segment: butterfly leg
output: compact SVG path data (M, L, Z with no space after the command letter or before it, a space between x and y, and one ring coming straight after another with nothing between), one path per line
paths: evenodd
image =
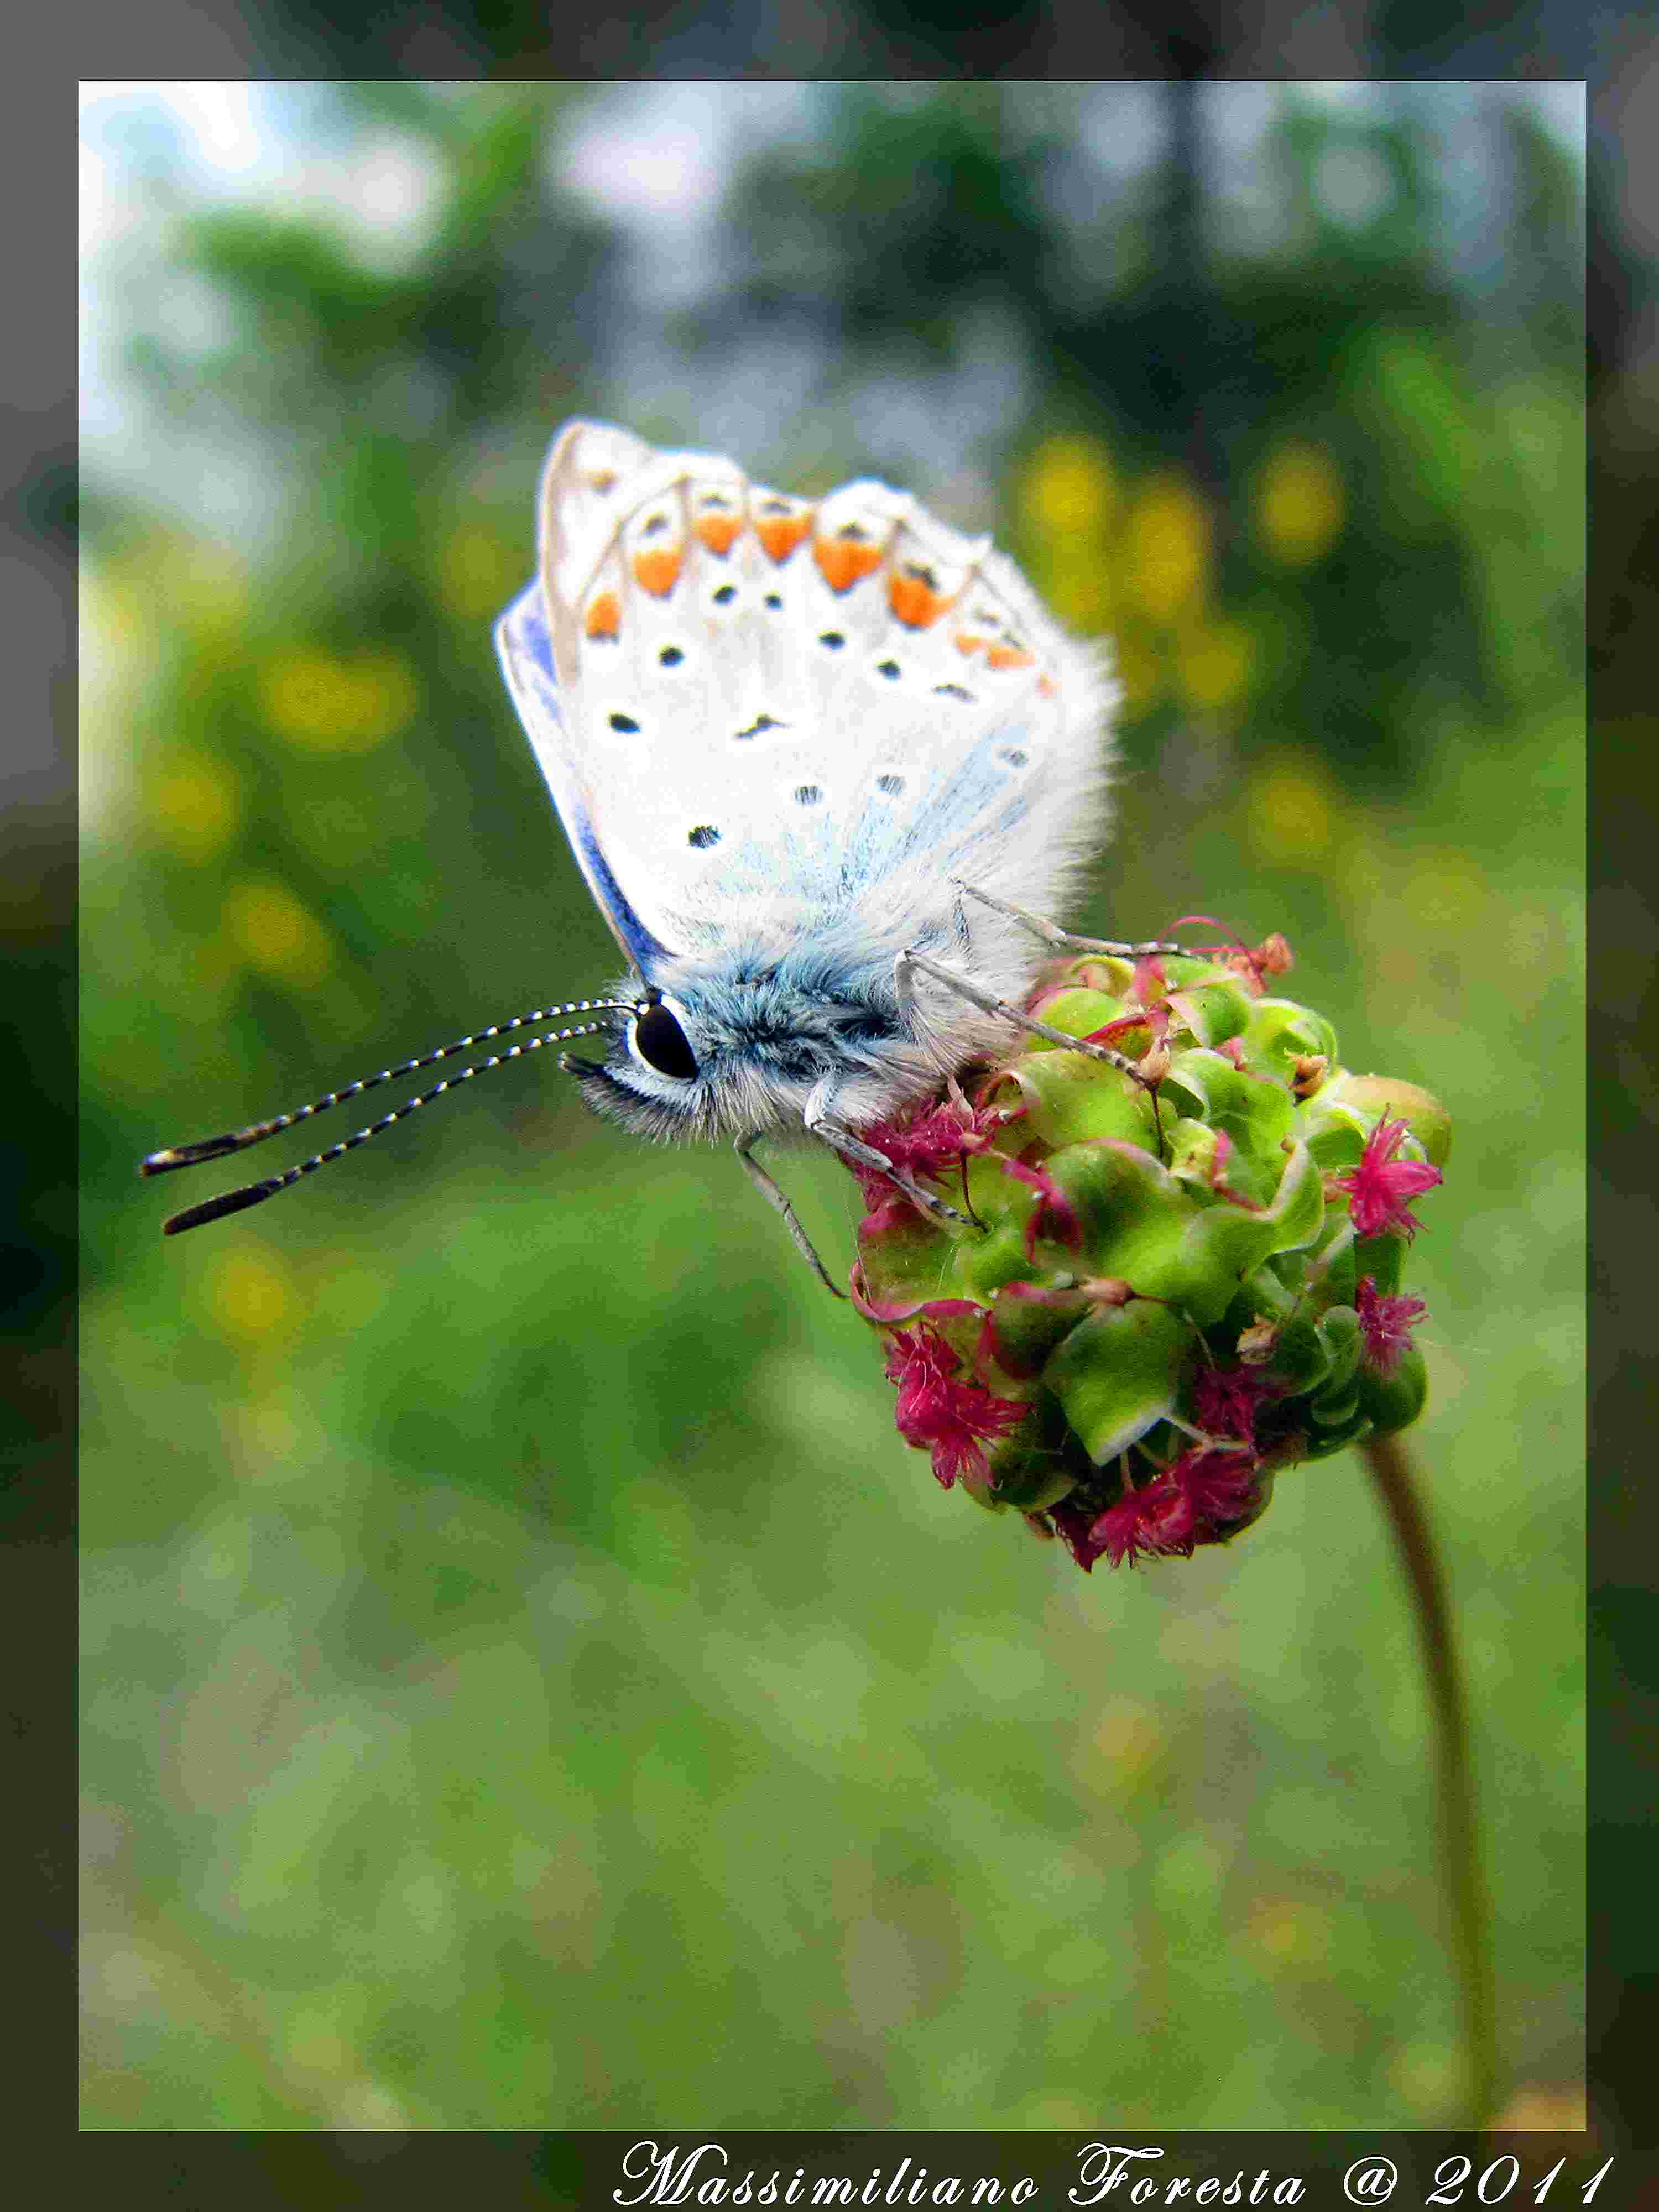
M744 1170L756 1189L780 1213L797 1249L834 1297L844 1299L847 1296L830 1278L785 1192L753 1156L753 1147L758 1139L757 1133L737 1139L735 1149Z
M1144 1075L1133 1060L1112 1048L1084 1040L1049 1025L928 957L912 950L900 954L895 963L895 977L901 1020L915 1027L915 973L919 971L932 976L986 1012L1000 1015L1015 1025L1070 1050L1081 1052L1119 1070L1150 1093L1156 1090L1152 1079Z
M818 1088L808 1100L803 1118L807 1130L848 1161L883 1174L926 1212L967 1226L975 1225L964 1215L920 1185L908 1171L895 1165L887 1155L865 1143L831 1118L829 1109L834 1093L828 1082Z
M1170 942L1128 943L1096 939L1070 933L1027 910L1001 900L959 878L950 879L956 892L959 935L966 926L961 921L963 899L969 897L1024 924L1054 950L1067 948L1128 958L1182 953L1185 948Z

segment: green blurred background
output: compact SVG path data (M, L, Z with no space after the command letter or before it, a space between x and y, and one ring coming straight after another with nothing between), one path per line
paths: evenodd
M1583 2076L1582 143L1574 86L386 83L88 88L82 185L92 233L83 495L85 2125L102 2129L771 2127L1434 2127L1458 2112L1458 2009L1443 1941L1424 1699L1403 1587L1358 1462L1288 1474L1256 1530L1193 1562L1091 1577L943 1492L897 1437L874 1342L816 1286L725 1154L654 1152L586 1118L546 1056L478 1082L272 1207L163 1245L161 1216L238 1173L139 1186L143 1151L272 1112L487 1022L601 986L616 968L500 684L489 623L532 571L535 474L550 433L576 410L717 451L788 489L882 473L964 527L992 527L1075 629L1115 635L1129 694L1120 824L1081 925L1141 934L1196 909L1295 946L1294 989L1335 1021L1348 1064L1425 1082L1451 1106L1457 1142L1413 1257L1433 1394L1415 1440L1462 1623L1494 1880L1506 2093L1515 2124L1572 2119ZM859 1200L833 1162L803 1156L787 1173L820 1249L845 1263Z

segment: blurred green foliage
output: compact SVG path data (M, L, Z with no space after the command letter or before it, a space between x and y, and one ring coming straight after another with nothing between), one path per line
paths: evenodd
M742 459L806 490L865 467L951 505L953 484L914 449L883 394L955 390L953 363L992 333L1018 404L963 423L963 456L996 526L1060 611L1120 639L1130 702L1119 836L1083 926L1147 933L1196 909L1298 952L1297 989L1336 1022L1346 1059L1430 1085L1455 1117L1450 1179L1423 1211L1431 1410L1415 1434L1445 1546L1471 1678L1492 1849L1505 2058L1517 2091L1571 2094L1581 2067L1581 505L1574 178L1563 155L1506 109L1491 125L1506 185L1486 261L1471 272L1443 252L1429 88L1379 119L1280 95L1269 139L1278 227L1248 235L1194 165L1194 117L1176 113L1166 158L1115 186L1061 88L828 88L820 138L754 144L731 181L696 310L654 310L629 280L635 247L559 179L559 154L600 95L573 85L326 88L305 128L331 148L401 147L433 183L424 236L399 256L279 210L156 207L149 251L210 312L186 341L138 283L128 362L146 394L146 489L88 486L84 1529L88 2033L85 2123L98 2129L1435 2125L1456 2109L1456 2008L1442 1934L1414 1633L1382 1528L1358 1467L1339 1459L1280 1483L1256 1531L1187 1565L1088 1579L1001 1524L961 1512L892 1433L890 1387L722 1156L662 1155L587 1121L545 1064L473 1085L277 1207L163 1247L172 1194L131 1180L155 1144L273 1111L349 1076L548 1000L580 994L614 971L501 689L489 640L532 562L533 488L541 451L566 413L629 410L634 428L706 443L699 402L784 336L811 368L810 404L759 413ZM850 1250L852 1181L826 1159L791 1167L803 1214L829 1253ZM246 530L205 519L214 453L249 486ZM1376 188L1358 216L1332 202L1334 155ZM630 347L664 372L644 407L629 380Z

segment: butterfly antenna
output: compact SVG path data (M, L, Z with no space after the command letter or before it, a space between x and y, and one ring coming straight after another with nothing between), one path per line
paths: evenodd
M598 1033L608 1025L596 1020L544 1033L466 1067L325 1150L280 1175L219 1194L168 1218L162 1232L169 1237L257 1205L362 1145L471 1078L551 1044ZM523 1016L358 1082L293 1113L232 1133L149 1155L141 1164L141 1173L149 1175L234 1152L377 1085L433 1064L470 1046L564 1012L630 1012L629 1001L582 1001L541 1013Z
M521 1015L356 1081L295 1110L231 1132L157 1151L140 1162L140 1174L148 1177L239 1152L298 1125L317 1115L387 1082L398 1080L497 1037L573 1013L630 1011L631 1001L583 1000ZM592 1024L571 1035L587 1034L604 1024ZM480 1066L495 1066L500 1060L491 1060Z

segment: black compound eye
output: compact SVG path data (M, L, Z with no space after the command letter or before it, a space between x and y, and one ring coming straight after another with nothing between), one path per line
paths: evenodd
M655 1001L645 1006L635 1018L632 1040L636 1052L647 1066L664 1075L680 1079L691 1079L698 1073L696 1060L679 1022L665 1005Z

